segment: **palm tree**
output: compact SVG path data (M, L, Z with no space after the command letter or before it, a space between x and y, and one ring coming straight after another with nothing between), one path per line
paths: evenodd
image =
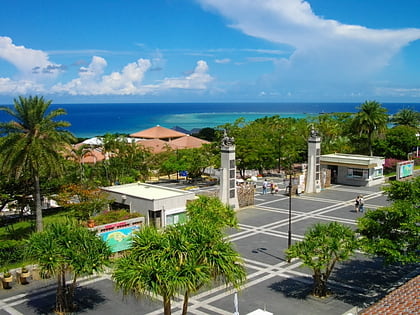
M328 224L318 223L308 230L305 234L304 240L296 243L286 250L287 258L300 258L305 266L307 266L313 270L313 275L314 285L312 293L314 296L323 297L328 296L327 282L336 263L348 259L356 249L358 244L354 231L348 227L336 222L332 222Z
M33 234L27 242L27 256L35 261L40 267L41 273L55 276L57 280L57 290L55 311L60 314L74 311L74 305L73 301L78 277L104 271L105 266L109 265L109 259L111 252L106 243L93 232L78 224L74 221L66 220L48 225L44 231ZM67 285L66 278L69 274L73 276L71 280Z
M382 132L386 129L388 120L387 109L383 108L381 104L375 101L365 101L361 106L357 108L359 111L355 116L353 122L353 128L358 131L360 135L365 134L367 135L368 143L368 149L372 157L373 153L372 147L373 139L375 134Z
M52 101L45 101L43 97L31 97L26 98L21 96L14 100L14 108L3 106L0 110L4 111L14 118L14 121L0 123L0 134L4 135L0 145L0 151L3 155L3 162L2 166L3 171L11 176L18 178L24 174L28 174L32 181L33 189L33 195L35 200L36 226L36 231L42 231L43 227L41 203L40 176L46 176L61 175L63 168L63 153L74 137L70 132L64 129L70 125L68 122L53 120L58 116L62 115L66 113L64 109L48 110Z
M185 287L185 279L174 266L178 265L173 255L168 236L164 231L157 230L153 227L145 227L138 232L133 238L132 246L129 254L118 260L114 269L113 278L117 287L122 290L123 294L133 294L137 296L144 294L150 294L153 296L161 296L163 299L164 315L171 315L171 299L179 292L180 288Z
M399 111L391 118L391 122L392 122L397 125L403 125L412 127L416 129L417 130L419 130L420 124L420 112L416 111L412 109L404 108Z
M241 258L221 231L223 227L236 225L236 218L234 218L234 211L221 203L219 199L200 196L198 200L191 202L187 207L190 219L184 224L171 226L162 231L157 230L152 227L144 228L135 235L130 253L118 261L113 276L117 286L126 294L131 293L140 294L149 292L153 295L163 296L164 314L171 315L171 300L176 294L184 293L183 315L187 314L188 301L190 294L196 292L205 285L217 281L238 289L245 280L246 274Z

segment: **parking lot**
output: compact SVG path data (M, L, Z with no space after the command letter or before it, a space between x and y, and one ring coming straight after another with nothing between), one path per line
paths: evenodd
M358 253L349 261L338 265L330 279L330 287L334 295L325 299L312 298L310 294L312 283L311 271L301 266L298 260L286 262L284 252L288 243L289 221L289 197L282 193L261 195L259 186L255 196L255 205L241 209L237 213L240 224L238 229L229 231L230 237L243 257L248 275L248 281L238 295L240 314L246 314L257 309L264 309L277 315L285 314L327 314L336 315L347 314L352 310L364 308L384 295L401 281L406 275L417 273L415 266L400 266L384 267L379 259L368 258ZM363 193L365 201L365 209L374 209L388 204L379 187L364 188L335 185L317 194L304 194L300 196L293 196L291 202L291 226L292 242L301 240L306 230L315 223L335 221L356 228L356 218L364 214L354 212L353 202L356 196ZM143 298L138 300L130 296L126 297L115 291L109 275L103 275L82 281L77 296L80 311L76 314L133 314L154 315L163 314L162 301ZM11 290L0 290L0 314L29 315L50 314L54 304L55 288L49 279L30 283L25 286L15 284ZM189 314L214 314L229 315L234 313L234 292L221 286L202 291L190 299ZM178 300L173 303L173 314L181 314L182 301Z

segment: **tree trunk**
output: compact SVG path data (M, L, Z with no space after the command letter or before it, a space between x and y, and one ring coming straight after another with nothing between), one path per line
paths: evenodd
M167 296L163 296L164 311L164 315L171 315L171 301L169 297Z
M40 187L39 176L35 171L34 178L34 193L35 203L36 223L36 231L40 233L43 229L42 206L41 208L41 194Z
M63 271L60 271L57 275L57 282L56 301L55 312L59 314L64 314L65 312L65 280L63 276Z
M312 294L315 296L320 297L325 297L328 295L327 282L327 278L324 274L320 272L316 272L313 276L314 282L314 286Z
M188 290L186 290L184 296L184 300L183 304L182 315L187 315L188 304L189 298L189 294Z

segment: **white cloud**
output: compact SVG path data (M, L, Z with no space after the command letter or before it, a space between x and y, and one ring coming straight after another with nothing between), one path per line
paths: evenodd
M19 70L19 79L28 80L32 80L36 78L36 80L54 77L58 75L65 68L61 65L50 62L48 54L42 51L26 48L23 46L16 46L9 37L0 37L0 58L3 59L12 64Z
M151 85L147 87L153 90L157 90L180 89L188 89L203 90L207 88L207 84L213 80L213 77L207 73L208 71L208 66L206 62L202 60L199 60L193 72L189 75L184 77L170 78L166 78L162 81L156 85Z
M227 58L223 58L225 59L215 59L215 63L222 64L226 64L231 62L231 59Z
M196 0L208 9L215 10L232 22L230 26L248 35L275 43L288 45L294 48L289 58L278 58L276 72L263 78L267 81L276 81L278 85L284 85L311 84L340 83L345 84L353 82L366 80L370 78L388 65L393 57L405 46L411 42L420 39L420 29L379 30L371 29L361 26L343 24L337 21L324 19L314 13L308 1L294 0Z
M150 70L156 70L164 61L159 53L152 61L141 58L124 66L121 70L106 74L107 62L103 57L94 56L88 65L79 67L78 77L67 82L47 81L43 79L60 79L56 76L66 67L49 61L49 55L45 52L14 45L10 37L0 37L0 58L14 65L19 71L16 78L0 77L0 94L9 94L13 95L37 93L71 95L143 95L151 93L156 94L162 90L166 91L172 89L195 89L202 90L207 88L207 84L213 79L208 73L208 67L205 61L199 60L194 70L190 74L183 77L169 77L159 81L155 84L146 85L143 83L146 73ZM152 69L152 63L156 66Z
M148 85L142 84L145 74L151 67L151 62L146 59L140 59L136 62L130 63L123 68L121 72L114 72L108 75L103 75L105 69L107 65L105 59L98 57L94 57L88 67L82 67L78 77L65 84L58 84L51 88L53 92L62 93L67 93L73 95L138 95L155 94L160 91L172 89L206 89L208 84L213 78L207 73L208 69L206 62L202 61L198 61L195 70L189 75L184 77L166 78L160 81L156 84L150 84Z

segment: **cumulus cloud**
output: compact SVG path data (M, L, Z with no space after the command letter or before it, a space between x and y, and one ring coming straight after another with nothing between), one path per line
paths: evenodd
M24 80L31 80L36 76L38 80L44 78L49 78L57 76L62 71L66 69L63 65L56 64L50 61L48 54L42 51L26 48L23 46L16 46L10 37L0 37L0 58L3 59L12 64L19 70L19 79Z
M156 85L150 85L146 87L151 90L155 90L182 89L190 89L201 90L206 89L208 84L213 80L213 77L207 73L209 68L206 62L200 59L192 73L187 76L172 78L166 78L160 82Z
M350 82L354 80L362 80L375 74L388 65L392 57L396 55L402 48L411 42L420 39L420 29L378 30L356 25L343 24L338 21L323 18L316 15L307 1L295 0L196 0L208 9L215 10L230 20L232 27L250 36L267 40L274 43L289 45L295 49L288 58L279 58L276 63L277 71L271 78L284 79L283 83L295 83L300 79L316 81L318 80Z
M58 84L51 88L53 92L62 93L67 93L73 95L145 95L151 93L156 93L163 90L176 89L205 89L212 78L207 72L208 67L205 61L198 61L194 71L189 75L184 77L166 78L156 84L143 84L144 77L147 71L151 70L152 64L150 60L144 59L139 59L135 62L127 64L120 72L113 72L107 76L103 74L107 65L105 58L94 56L88 67L81 67L79 73L79 77L65 84Z
M83 61L74 62L71 66L79 65L78 77L69 81L56 83L44 80L45 78L56 79L58 74L66 70L66 66L54 63L49 60L49 55L45 52L14 45L10 37L0 37L0 58L5 60L14 65L19 72L15 78L0 78L0 94L20 94L41 93L48 94L55 93L73 95L144 95L150 93L157 94L160 90L179 89L205 89L212 78L208 73L208 67L205 61L198 61L194 71L182 77L168 77L153 84L145 85L143 81L148 71L157 70L157 65L163 62L161 58L155 58L151 60L141 58L124 66L120 71L114 71L107 75L106 71L108 64L104 57L94 56L88 65Z

